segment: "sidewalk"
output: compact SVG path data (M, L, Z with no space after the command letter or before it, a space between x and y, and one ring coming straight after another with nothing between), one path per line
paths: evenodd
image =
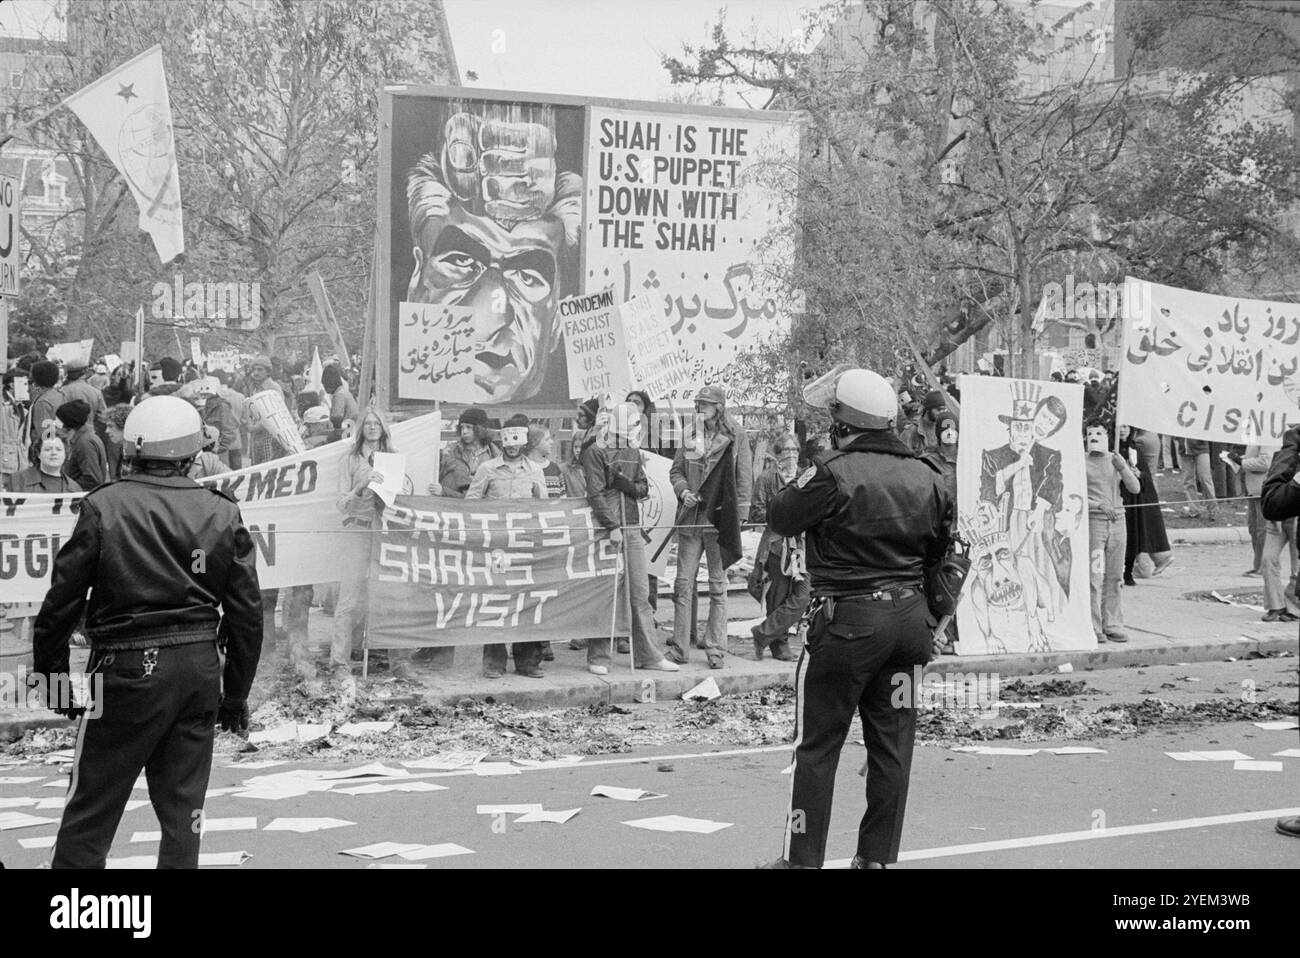
M1262 612L1206 599L1210 591L1239 594L1262 591L1261 580L1239 575L1250 563L1249 548L1237 541L1236 529L1229 527L1184 531L1174 536L1175 565L1161 578L1140 580L1122 593L1129 643L1104 645L1095 650L1029 655L940 657L926 671L995 672L1007 677L1053 672L1066 665L1073 671L1246 658L1252 653L1298 652L1297 625L1261 622ZM531 680L510 672L497 681L482 678L479 647L457 649L455 668L447 672L419 671L419 682L396 682L383 671L374 672L357 683L383 684L393 699L422 700L431 704L455 704L467 698L531 708L560 708L677 698L706 678L713 678L724 695L792 683L795 663L754 660L747 625L760 614L756 602L743 592L731 592L728 601L732 635L724 669L708 670L703 651L691 649L691 661L677 673L629 670L627 655L616 655L609 676L593 676L585 670L585 653L555 644L555 661L545 664L546 677ZM19 736L23 729L63 724L52 712L0 711L0 742ZM262 666L250 705L256 709L273 673L284 661L280 652ZM311 621L312 638L323 646L333 619L313 611ZM20 665L10 638L0 669L11 670ZM660 601L660 622L671 621L671 605ZM701 597L702 614L708 600Z

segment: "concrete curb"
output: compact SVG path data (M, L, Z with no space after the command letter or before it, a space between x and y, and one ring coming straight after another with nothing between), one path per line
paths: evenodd
M467 699L528 709L569 708L674 700L706 678L713 677L724 697L792 683L795 668L789 664L766 659L759 670L728 674L727 669L686 674L643 671L639 673L598 678L579 684L529 689L420 695L417 700L436 705L455 705ZM1252 653L1300 653L1300 637L1280 639L1248 640L1244 638L1197 644L1131 647L1108 644L1096 650L1030 655L940 657L926 666L925 673L996 673L1003 678L1048 674L1075 674L1087 671L1247 658ZM30 730L69 727L71 723L50 711L33 711L14 719L0 713L0 743L14 740ZM1072 666L1066 673L1060 673L1060 665ZM644 698L650 689L654 699Z
M1180 543L1198 545L1236 543L1250 543L1251 539L1247 528L1238 526L1228 526L1224 527L1203 527L1166 530L1171 544Z

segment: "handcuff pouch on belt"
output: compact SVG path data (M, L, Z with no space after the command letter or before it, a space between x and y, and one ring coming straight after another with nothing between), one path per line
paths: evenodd
M871 604L838 600L833 596L814 597L805 613L808 625L808 638L813 641L818 640L828 633L843 639L855 639L868 637L875 632L878 612Z

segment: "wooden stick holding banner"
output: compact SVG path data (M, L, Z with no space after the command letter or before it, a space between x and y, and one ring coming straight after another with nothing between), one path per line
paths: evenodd
M944 392L945 400L956 414L960 416L960 407L957 401L949 395L924 359L914 339L908 331L904 329L902 334L920 369L933 390Z
M318 271L313 270L307 277L307 284L315 302L320 315L322 327L331 340L343 370L350 368L351 361L322 278ZM368 318L370 297L368 288L367 313Z
M372 257L364 316L365 322L363 337L358 403L364 408L371 404L371 390L375 381L376 345L376 332L378 324L381 320L377 311L382 298L375 292L381 276L378 269L379 251L379 240L377 236Z

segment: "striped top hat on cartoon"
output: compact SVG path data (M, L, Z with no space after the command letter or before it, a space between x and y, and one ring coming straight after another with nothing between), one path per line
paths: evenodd
M1031 381L1024 380L1013 383L1012 404L1012 416L998 415L998 420L1005 424L1015 421L1029 421L1033 420L1042 389L1041 385Z

